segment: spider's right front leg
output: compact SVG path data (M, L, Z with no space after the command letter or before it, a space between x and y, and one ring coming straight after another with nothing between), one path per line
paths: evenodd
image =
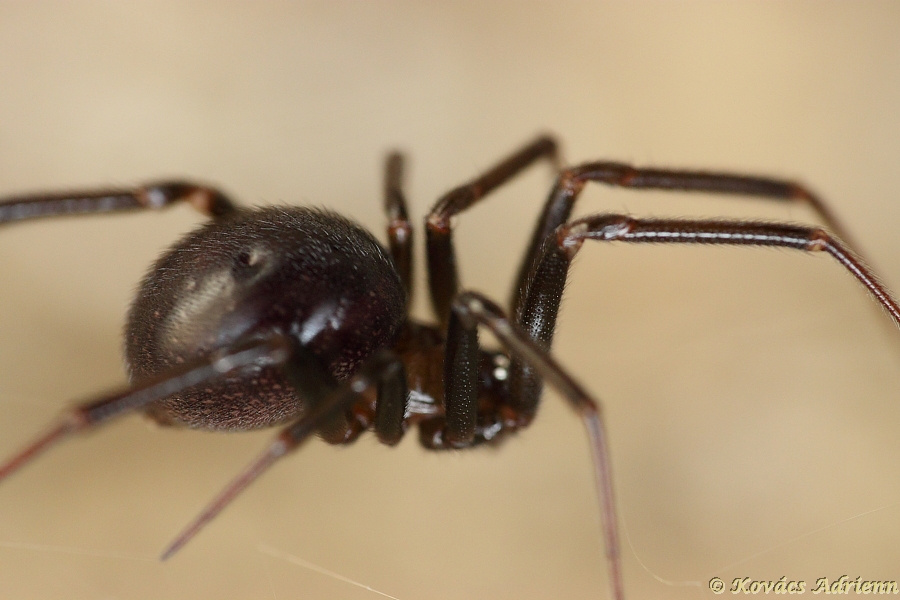
M445 415L442 434L445 439L445 447L463 447L476 441L476 419L478 411L477 384L479 350L476 327L481 326L490 330L516 361L526 364L559 391L575 408L587 430L594 469L595 482L602 515L604 544L608 562L613 598L619 600L624 598L619 536L611 470L611 461L606 431L599 403L557 363L545 348L510 320L497 305L482 295L465 291L454 299L449 325L445 363ZM500 426L514 430L528 423L514 407L514 403L497 405L494 418Z
M0 225L37 218L68 215L97 214L145 209L160 209L176 202L186 201L204 215L216 218L229 214L235 210L234 204L220 191L212 187L181 181L163 181L127 189L102 189L20 195L0 199Z

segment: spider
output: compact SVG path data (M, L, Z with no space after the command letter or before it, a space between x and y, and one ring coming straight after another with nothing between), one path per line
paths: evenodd
M428 449L459 449L495 442L529 425L537 412L544 381L558 389L584 422L592 455L612 596L624 599L618 529L607 437L599 403L549 354L570 263L586 241L777 246L829 254L859 280L900 326L900 306L842 239L849 239L827 206L804 186L792 182L715 172L638 168L614 162L594 162L563 168L555 139L540 135L474 179L441 197L425 220L429 292L438 323L426 324L410 320L406 308L412 291L412 230L402 189L404 157L392 152L385 164L384 206L388 217L387 248L354 222L329 211L298 207L240 208L216 188L180 181L159 182L127 190L108 189L20 196L0 200L0 223L52 216L160 208L185 200L212 220L183 238L151 265L127 316L125 350L131 385L78 405L0 467L0 481L62 439L138 409L160 424L220 431L248 430L287 423L272 443L213 500L166 548L161 558L168 559L266 469L315 434L332 444L348 444L369 429L386 445L397 444L409 428L417 425L421 443ZM550 162L559 173L522 260L508 312L480 293L460 290L453 241L453 219L525 169L541 160ZM589 181L630 188L711 192L807 203L828 228L748 221L640 219L618 214L597 214L570 221L573 205ZM498 352L480 348L477 332L482 327L492 332L502 345Z

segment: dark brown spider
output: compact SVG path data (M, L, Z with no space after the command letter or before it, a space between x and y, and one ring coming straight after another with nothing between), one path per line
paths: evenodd
M316 433L332 444L350 443L369 428L386 444L396 444L411 425L418 425L422 444L431 449L465 448L496 440L531 423L546 379L577 409L589 434L614 599L624 598L614 497L605 430L597 402L555 362L549 353L569 265L585 240L777 246L828 253L855 276L900 325L900 306L866 267L836 237L819 228L773 223L697 220L650 220L606 213L568 221L575 201L588 181L626 187L711 192L806 202L831 230L847 240L835 218L811 192L796 183L730 174L637 168L603 161L561 170L524 256L510 308L511 318L493 302L476 292L460 292L452 236L452 218L541 158L558 165L556 142L540 136L472 181L442 196L425 221L430 294L440 325L412 322L406 312L412 285L412 232L401 188L403 158L393 153L386 163L385 195L389 251L353 222L327 211L293 207L239 209L218 190L190 183L164 182L127 190L107 190L14 197L0 201L0 224L37 217L163 207L186 199L213 221L183 238L151 267L130 310L126 332L126 352L132 386L68 410L61 421L0 467L0 480L64 437L138 408L161 424L230 431L289 423L267 450L242 473L169 545L162 558L170 557L270 465ZM506 351L482 351L475 333L479 325L492 331Z

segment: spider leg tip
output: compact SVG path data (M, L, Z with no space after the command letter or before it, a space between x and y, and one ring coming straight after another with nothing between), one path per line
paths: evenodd
M4 463L0 465L0 483L17 471L23 466L68 435L73 430L69 423L63 422L47 431L36 438L23 448L13 455Z
M174 555L193 538L198 529L197 527L192 526L182 531L175 539L174 538L159 556L159 561L164 562L171 558Z
M180 544L172 543L160 554L159 559L161 562L165 562L175 554L180 548Z

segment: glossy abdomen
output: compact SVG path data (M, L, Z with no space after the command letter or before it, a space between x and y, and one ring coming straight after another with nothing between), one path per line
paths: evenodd
M405 317L405 292L389 255L369 233L345 218L329 212L299 207L272 207L260 209L242 209L191 232L168 251L149 269L129 313L126 329L126 358L131 378L137 381L244 339L263 336L273 331L289 335L309 350L336 380L347 378L374 349L393 344ZM303 400L284 382L278 370L262 368L169 398L153 407L149 413L161 422L207 429L251 429L283 422L303 413Z

